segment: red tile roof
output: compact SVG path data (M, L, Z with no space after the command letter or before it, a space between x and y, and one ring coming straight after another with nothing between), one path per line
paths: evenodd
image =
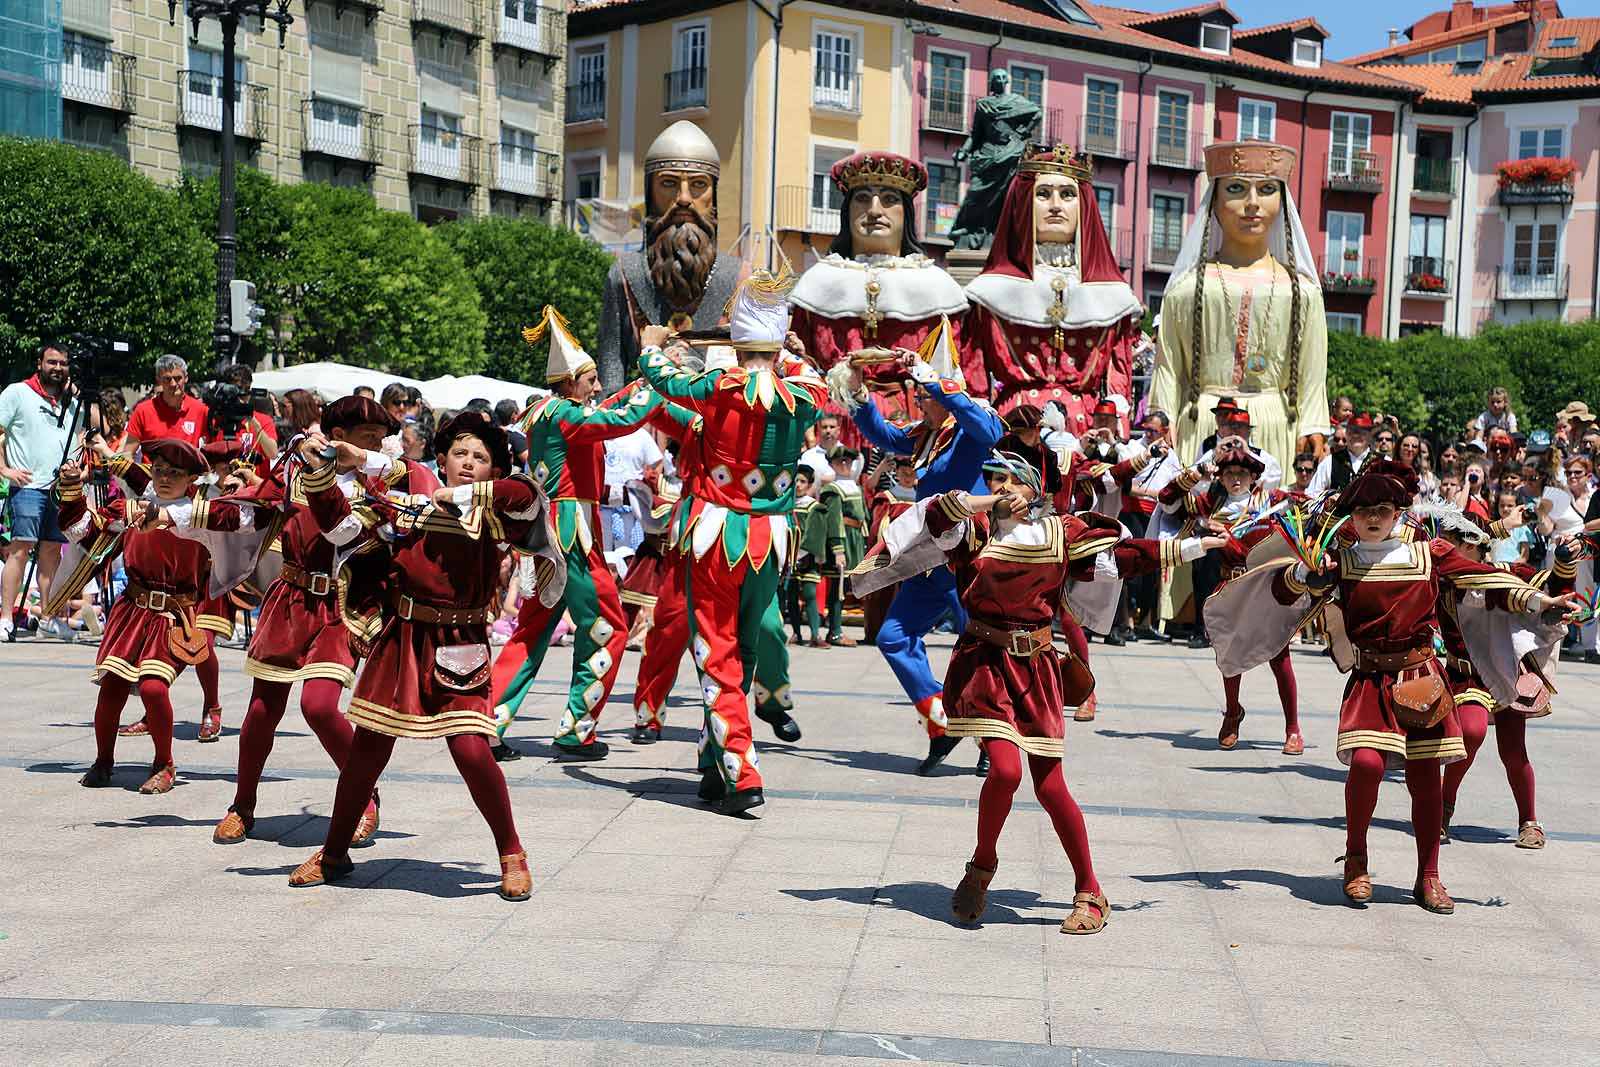
M1419 52L1428 52L1440 47L1481 36L1487 37L1489 30L1526 21L1526 16L1520 13L1514 13L1388 47L1347 59L1345 62L1356 65L1372 64L1384 59L1392 59Z
M1405 65L1403 69L1407 80L1414 83L1422 90L1424 99L1440 102L1467 104L1472 103L1472 93L1481 80L1481 74L1455 74L1455 63Z
M1423 88L1423 101L1462 104L1470 104L1482 93L1510 93L1569 92L1573 90L1594 90L1600 96L1600 76L1585 74L1540 75L1532 73L1540 59L1567 60L1594 53L1600 46L1600 18L1561 18L1543 24L1533 53L1518 53L1489 58L1474 73L1458 74L1454 63L1387 65L1365 68L1395 72ZM1425 50L1445 39L1457 40L1464 35L1456 30L1421 40L1418 50ZM1577 37L1577 46L1557 50L1550 47L1550 42L1561 37ZM1481 23L1469 29L1481 30L1485 24Z
M1242 21L1220 0L1211 1L1169 11L1150 12L1146 11L1129 11L1134 16L1125 23L1132 26L1153 24L1173 20L1194 17L1220 11L1228 15L1235 23Z
M1295 20L1251 29L1235 29L1232 36L1235 40L1251 38L1286 31L1291 32L1309 28L1317 30L1326 39L1332 35L1313 17L1306 17Z

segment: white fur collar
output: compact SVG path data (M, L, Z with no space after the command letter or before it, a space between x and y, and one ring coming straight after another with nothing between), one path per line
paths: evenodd
M1077 267L1058 268L1041 264L1035 267L1033 279L1025 280L998 273L982 273L967 286L966 295L971 302L983 307L1002 320L1042 328L1054 328L1057 324L1049 316L1056 299L1054 283L1059 277L1066 284L1062 293L1067 317L1061 325L1066 329L1109 327L1133 315L1142 315L1142 306L1128 285L1120 281L1080 283Z
M806 270L790 295L790 303L825 318L865 317L868 302L866 284L874 280L880 287L876 302L878 313L886 318L914 322L942 315L956 315L969 307L960 285L926 255L861 257L849 259L833 253Z

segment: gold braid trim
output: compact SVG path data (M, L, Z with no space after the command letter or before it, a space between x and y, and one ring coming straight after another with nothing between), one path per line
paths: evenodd
M303 471L300 481L302 491L307 494L324 491L332 487L336 482L338 473L335 464L331 462L314 470L307 469Z

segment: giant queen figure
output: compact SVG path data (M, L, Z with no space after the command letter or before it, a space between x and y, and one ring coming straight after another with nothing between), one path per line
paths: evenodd
M1205 151L1206 184L1195 219L1183 241L1162 301L1156 365L1151 390L1151 406L1171 414L1175 449L1183 464L1193 465L1214 425L1213 410L1221 396L1230 396L1249 414L1253 445L1275 456L1286 471L1306 438L1317 449L1329 431L1326 377L1327 336L1322 293L1309 245L1287 185L1297 158L1292 148L1260 141L1211 144Z
M1033 145L1024 153L1004 198L985 269L965 290L973 307L964 325L963 370L969 388L979 395L992 393L1001 415L1025 403L1042 408L1053 399L1066 411L1066 429L1079 436L1092 427L1092 412L1100 399L1120 399L1119 411L1131 408L1133 347L1139 337L1143 307L1123 278L1102 223L1091 182L1092 159L1065 146Z
M595 356L600 377L608 389L618 389L634 372L639 354L639 332L645 325L667 325L674 315L689 315L696 330L720 325L724 309L741 280L743 264L738 255L719 253L717 238L717 186L721 161L713 142L697 125L679 120L662 132L648 148L644 161L646 189L643 250L619 254L606 280Z

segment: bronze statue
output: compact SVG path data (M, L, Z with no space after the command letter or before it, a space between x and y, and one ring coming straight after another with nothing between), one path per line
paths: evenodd
M970 185L953 226L951 236L957 249L981 249L990 243L1011 178L1040 120L1041 108L1023 95L1010 91L1010 76L1003 68L990 74L988 95L976 103L970 135L954 155L956 163L969 163Z

